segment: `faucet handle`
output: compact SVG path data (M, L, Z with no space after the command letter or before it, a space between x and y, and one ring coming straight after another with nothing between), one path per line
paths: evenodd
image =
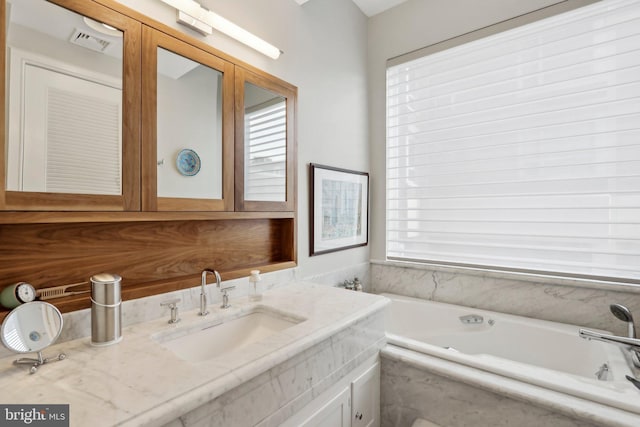
M174 299L173 299L165 301L160 303L161 306L167 306L170 308L171 312L171 317L169 321L168 322L169 324L173 324L177 323L181 320L178 316L178 307L177 305L181 300L178 298Z
M230 290L235 288L235 285L230 285L228 284L226 285L222 283L221 277L217 270L214 270L214 274L216 278L216 286L222 291Z
M170 308L174 308L177 304L178 303L182 301L180 300L182 299L177 298L173 299L161 302L160 305L164 307L164 306L168 306Z
M235 288L235 286L231 286L227 287L221 288L222 296L222 303L220 307L224 309L228 308L231 306L229 302L229 300L228 291Z

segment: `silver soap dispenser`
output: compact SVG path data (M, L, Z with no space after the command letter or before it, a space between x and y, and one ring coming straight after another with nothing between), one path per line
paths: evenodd
M121 329L121 276L114 274L102 273L91 277L91 344L95 346L105 346L117 343L122 340Z

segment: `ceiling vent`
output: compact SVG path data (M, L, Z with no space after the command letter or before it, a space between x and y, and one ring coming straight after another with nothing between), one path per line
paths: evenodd
M99 38L86 32L81 31L76 28L71 36L69 40L72 44L78 45L98 52L102 52L110 45L109 41Z

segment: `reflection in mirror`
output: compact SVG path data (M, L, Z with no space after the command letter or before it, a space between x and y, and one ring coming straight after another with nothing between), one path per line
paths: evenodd
M158 157L157 190L158 197L209 199L222 199L222 73L214 69L164 49L158 47L157 104L157 153Z
M0 336L4 345L9 349L18 353L37 352L37 358L19 358L13 362L17 365L30 365L29 373L33 374L37 371L38 367L47 363L66 359L66 354L61 353L53 357L44 358L41 351L53 344L61 334L63 323L63 319L59 310L54 306L41 300L20 305L11 311L5 319L0 330Z
M62 330L63 321L62 316L56 307L48 303L38 301L20 305L9 313L2 324L1 335L3 344L9 349L17 353L38 352L53 344L60 334Z
M6 110L8 127L7 140L7 190L86 194L122 195L122 32L118 30L43 0L13 0L7 3L7 85Z
M244 151L245 155L244 164L244 199L254 201L286 201L286 150L287 134L286 111L286 98L250 83L245 82L244 99L245 106L244 117Z

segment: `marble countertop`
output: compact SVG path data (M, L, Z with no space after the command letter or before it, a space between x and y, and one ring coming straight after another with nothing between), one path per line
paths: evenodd
M299 282L265 292L262 302L250 303L246 297L231 301L232 307L225 309L210 305L211 314L203 318L197 315L197 309L180 313L181 322L173 325L167 323L168 317L124 328L122 334L124 338L120 343L106 347L90 346L90 337L83 338L54 345L43 352L45 358L64 351L68 359L41 366L36 374L28 375L28 366L13 366L14 355L0 359L0 401L4 404L70 404L71 426L156 426L169 422L298 354L387 305L389 300L379 296L309 283ZM212 324L222 317L235 317L254 310L259 304L269 309L288 313L306 320L241 349L210 360L194 363L183 360L154 340L152 335L175 329L190 328Z

